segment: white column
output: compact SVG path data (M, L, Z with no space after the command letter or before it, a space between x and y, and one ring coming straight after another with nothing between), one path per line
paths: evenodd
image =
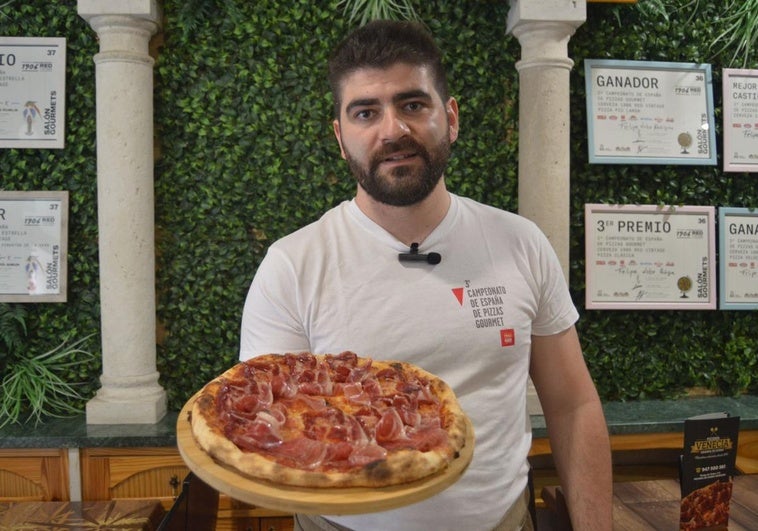
M560 261L566 278L569 274L570 178L570 72L574 64L568 56L568 41L575 31L586 19L586 0L512 0L508 18L508 31L516 37L521 45L521 59L515 64L519 74L519 162L518 205L520 214L534 221L548 237ZM536 392L531 384L527 392L528 413L537 414L542 412Z
M586 20L586 0L512 0L508 18L508 30L520 41L522 56L515 66L519 72L519 213L536 222L551 241L568 279L569 251L570 118L569 109L569 75L574 63L568 56L567 45L576 28Z
M88 424L120 424L155 423L165 415L167 407L166 393L158 382L159 374L156 369L156 325L153 151L153 61L148 52L149 39L158 31L160 19L156 0L78 0L78 12L94 29L99 39L100 51L94 57L96 71L97 167L101 320L103 367L101 387L86 409Z

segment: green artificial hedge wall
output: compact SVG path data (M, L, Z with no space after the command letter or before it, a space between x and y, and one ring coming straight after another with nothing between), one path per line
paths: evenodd
M93 56L99 48L87 23L76 15L75 1L66 2L34 0L22 2L2 2L0 9L0 36L67 37L67 52L65 149L0 149L0 189L19 191L48 190L69 190L68 279L68 303L23 304L27 314L24 355L39 355L57 346L64 340L69 343L87 338L80 347L94 353L99 353L100 308L99 303L96 148L94 74ZM76 367L68 371L67 382L84 382L77 390L85 397L93 395L99 386L98 377L102 371L99 354L92 363L87 356L78 356ZM15 358L0 350L0 377L6 376L6 363ZM7 420L0 415L0 425ZM7 332L4 328L0 333L5 337ZM0 100L4 99L1 86Z
M736 58L734 49L720 50L721 44L712 45L730 23L724 16L733 11L733 2L693 2L686 0L647 0L633 7L614 7L600 4L588 6L588 21L570 41L569 54L577 63L572 75L571 118L572 124L571 285L580 306L585 296L583 209L584 203L730 206L739 207L758 207L758 175L745 173L725 173L721 170L722 68L743 67L742 57ZM703 387L726 395L758 390L758 313L754 311L672 311L583 311L579 327L586 356L602 397L609 399L634 399L677 395L692 387ZM584 58L708 63L712 65L718 161L718 166L698 167L688 166L592 165L588 164L583 63ZM758 68L758 55L749 49L744 68ZM662 3L669 8L662 11L654 8Z
M155 176L158 316L158 368L172 408L177 410L196 389L236 361L241 309L249 284L268 245L354 194L354 184L339 154L331 129L332 108L324 73L329 52L350 27L336 1L165 0L163 33L154 40L157 159ZM710 62L713 66L717 124L721 121L720 68L732 66L728 50L716 55L710 45L719 30L721 3L698 2L698 17L689 9L652 9L643 2L636 5L589 4L588 19L570 40L569 54L577 63L571 73L571 291L582 314L579 328L588 363L602 398L621 400L678 396L695 386L726 394L757 391L758 315L753 311L585 311L583 205L588 202L728 206L758 206L756 175L723 173L718 167L614 165L589 165L587 154L583 58ZM70 191L69 288L67 304L29 304L29 345L53 345L62 337L82 337L99 330L94 77L95 32L76 14L76 1L31 0L4 4L0 11L0 34L10 36L65 36L68 40L66 147L62 150L0 150L3 190L65 189ZM461 132L447 176L450 190L508 210L517 210L518 103L518 42L506 32L507 0L417 1L416 12L434 32L446 53L453 93L460 100ZM98 387L99 363L71 378L88 380L90 397ZM686 7L690 0L672 0L666 3ZM758 67L753 53L746 67ZM88 347L98 350L97 334Z

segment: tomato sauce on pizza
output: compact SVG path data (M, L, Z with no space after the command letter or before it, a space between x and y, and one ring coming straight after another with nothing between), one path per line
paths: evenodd
M307 487L382 487L418 480L445 469L464 446L469 424L452 390L443 380L411 364L397 361L378 361L345 352L335 355L317 355L309 353L268 354L239 363L207 384L198 394L191 411L192 432L200 447L217 461L245 475L282 484Z

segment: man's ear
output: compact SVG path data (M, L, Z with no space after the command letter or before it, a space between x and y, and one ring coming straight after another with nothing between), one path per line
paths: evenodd
M449 137L451 143L455 142L458 136L459 130L459 113L457 101L452 97L450 97L446 105L446 112L448 117L449 131Z
M346 155L342 144L340 124L338 119L333 120L333 130L338 143L340 148L340 152L343 159L346 159Z

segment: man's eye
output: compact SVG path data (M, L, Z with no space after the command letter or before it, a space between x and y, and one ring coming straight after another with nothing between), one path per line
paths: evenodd
M371 118L374 114L373 110L365 109L363 110L357 111L354 115L355 118L359 120L367 120Z
M410 102L406 104L406 109L412 112L415 112L420 110L424 107L422 103L420 102Z

